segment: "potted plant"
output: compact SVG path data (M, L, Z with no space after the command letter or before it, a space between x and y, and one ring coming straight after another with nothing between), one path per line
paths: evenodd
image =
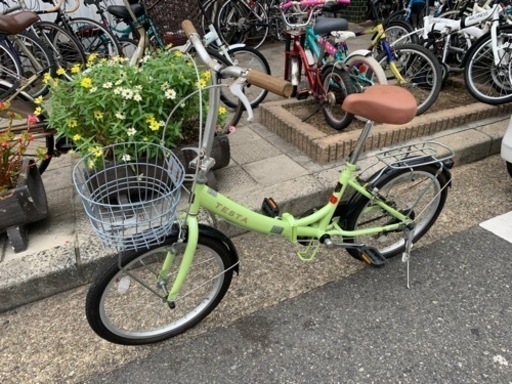
M207 106L207 91L203 91L203 105L199 106L199 96L185 97L210 83L210 72L201 72L199 79L192 64L179 52L161 51L147 55L137 66L130 66L126 59L117 57L110 60L102 59L98 60L94 54L89 57L86 71L81 71L78 66L72 68L73 75L70 82L47 77L46 81L50 84L51 97L48 104L49 123L62 136L72 139L76 150L82 155L95 154L102 156L101 148L122 142L135 142L161 144L168 148L175 148L180 145L189 145L197 140L199 108ZM222 126L227 117L227 109L220 107L218 126ZM222 136L230 130L221 128L218 136ZM127 157L137 155L133 153L123 153ZM175 112L169 120L169 114L174 108ZM144 146L138 146L144 151Z
M28 241L25 225L46 218L48 214L47 200L43 183L36 164L37 160L45 156L46 149L37 148L35 158L26 157L29 146L33 145L34 137L30 131L30 125L38 122L37 117L32 115L27 118L27 129L17 133L13 133L12 124L15 114L9 110L10 105L6 102L0 102L0 112L3 116L7 116L9 120L8 126L0 130L0 214L2 218L0 222L0 232L6 231L10 242L15 252L19 252L27 249Z

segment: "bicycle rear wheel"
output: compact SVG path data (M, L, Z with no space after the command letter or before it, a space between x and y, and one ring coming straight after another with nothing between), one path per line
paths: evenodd
M347 127L352 121L355 116L342 110L341 105L347 95L356 92L349 74L346 71L339 69L334 66L327 66L323 71L321 75L322 84L324 89L327 94L327 99L322 109L326 121L330 126L336 130L341 130Z
M0 43L0 80L3 85L0 89L0 100L4 100L10 95L14 93L19 85L22 74L22 68L20 63L17 57L11 49L3 43Z
M182 258L181 253L175 256L171 268L162 285L157 283L157 278L170 246L177 241L176 237L168 237L164 244L148 250L131 252L123 255L121 262L116 259L91 286L88 292L86 302L86 315L91 328L101 337L113 343L129 345L137 345L158 342L182 333L204 319L221 301L228 289L232 278L233 268L226 246L220 241L200 236L195 256L174 308L170 308L166 300L168 290L172 284Z
M443 208L448 194L447 184L451 181L446 178L445 173L439 171L439 166L433 165L426 165L413 168L397 169L386 172L371 184L371 189L377 189L380 196L400 212L415 220L416 225L413 232L413 242L418 241L430 228L434 224ZM393 223L396 219L376 205L374 201L359 195L350 205L346 226L346 230L358 230L380 226ZM391 258L403 252L405 247L403 231L392 232L357 236L351 239L343 239L349 242L360 244L375 248L386 258ZM360 259L360 252L353 248L346 249L355 258ZM335 213L335 217L343 218L346 214L340 206Z
M44 96L49 92L49 88L42 80L42 73L47 73L54 77L56 70L56 64L53 56L44 43L31 32L20 32L14 41L16 45L19 44L23 44L23 47L17 47L18 55L22 68L24 80L28 80L33 75L39 74L39 77L27 87L23 90L33 97Z
M393 47L392 60L389 60L386 52L382 52L377 59L384 70L389 84L399 85L410 91L415 97L418 104L417 115L420 115L428 110L436 100L441 90L442 84L442 73L440 65L436 57L428 50L424 47L414 44L400 44ZM403 81L396 78L393 69L394 65L403 78Z
M93 53L98 54L100 58L109 58L120 55L122 51L116 39L109 30L100 23L94 20L85 18L74 18L66 22L80 42L87 56Z
M270 66L264 56L254 48L245 46L247 47L238 47L227 50L228 55L231 60L232 64L245 68L250 68L269 75L271 74ZM258 87L249 84L245 87L244 92L248 98L251 104L251 107L255 108L264 100L268 93L268 91ZM238 99L234 96L226 89L221 89L221 100L229 107L235 109L238 104ZM227 84L231 84L234 79L222 79L220 83ZM215 57L219 57L218 51L208 50ZM225 62L229 62L229 59L224 58Z
M64 29L54 23L41 21L31 25L32 31L39 37L52 53L58 66L67 69L71 68L73 65L78 64L82 66L86 63L86 58L82 47L79 41L74 36Z
M465 64L464 77L466 86L470 94L478 100L487 104L498 105L512 101L512 73L511 68L512 62L511 58L512 52L512 28L500 28L497 33L499 62L498 65L495 64L492 49L493 46L490 34L485 35L481 38L472 46L465 59Z

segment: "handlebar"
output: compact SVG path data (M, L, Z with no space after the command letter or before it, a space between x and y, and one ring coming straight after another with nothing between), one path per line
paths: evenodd
M213 70L220 73L225 76L236 78L245 78L248 83L256 86L283 97L290 97L293 91L293 87L288 81L278 78L270 76L262 72L247 68L243 68L232 66L223 68L222 65L212 59L206 50L194 26L190 20L184 20L182 23L182 27L186 35L193 45L200 59Z

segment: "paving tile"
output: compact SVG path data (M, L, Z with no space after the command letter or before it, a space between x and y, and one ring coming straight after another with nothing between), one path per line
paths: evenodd
M242 189L250 189L256 187L257 185L256 181L240 166L235 166L233 167L225 168L215 171L215 175L217 180L217 184L218 190L224 194L227 194L231 192Z
M267 141L260 137L238 144L231 144L231 156L238 164L242 165L253 162L265 159L271 157L279 155L281 152Z
M274 184L308 174L308 171L285 155L274 156L263 160L250 163L243 166L246 172L259 184L266 185Z

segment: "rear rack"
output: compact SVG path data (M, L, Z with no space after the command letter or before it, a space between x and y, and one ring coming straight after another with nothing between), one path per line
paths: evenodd
M454 156L454 151L445 145L435 141L426 141L414 143L406 144L394 147L390 149L378 152L375 155L376 158L389 167L398 169L411 167L409 160L414 160L414 165L415 167L442 162L451 158Z

